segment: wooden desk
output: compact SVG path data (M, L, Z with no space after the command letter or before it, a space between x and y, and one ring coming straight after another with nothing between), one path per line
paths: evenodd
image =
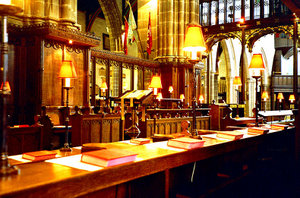
M97 197L142 197L174 197L185 184L189 184L184 178L190 179L190 168L194 166L194 162L197 162L197 167L194 179L205 178L206 184L211 183L217 184L211 181L215 172L211 167L219 166L221 161L226 162L231 161L235 164L241 165L243 169L248 166L247 170L251 170L252 164L267 151L274 146L291 146L294 139L294 129L287 129L289 130L272 132L266 135L253 136L244 138L240 140L224 142L213 139L207 139L204 147L188 151L172 149L168 149L162 146L165 142L156 143L136 146L120 142L110 143L98 143L109 148L120 148L137 152L139 160L130 163L95 171L87 171L47 162L27 163L18 165L21 171L19 175L3 178L0 182L0 196L19 197L29 196L34 197L78 197L88 195ZM289 163L287 159L283 159L283 163L275 164L284 170ZM261 179L255 176L255 184L259 183ZM203 189L208 189L204 184L197 187ZM291 148L288 148L288 153L292 154ZM275 181L280 184L280 179ZM226 164L221 165L223 169ZM257 188L254 192L258 192ZM211 162L218 162L217 164ZM269 185L264 183L265 186Z

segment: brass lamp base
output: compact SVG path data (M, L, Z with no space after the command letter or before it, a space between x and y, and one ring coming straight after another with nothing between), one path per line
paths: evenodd
M63 152L71 152L72 150L69 146L69 145L70 144L66 143L65 142L64 147L60 148L60 151Z
M2 153L1 155L1 159L0 164L1 165L0 172L0 177L3 177L11 175L16 175L20 173L20 169L18 167L14 166L12 166L10 165L6 154Z

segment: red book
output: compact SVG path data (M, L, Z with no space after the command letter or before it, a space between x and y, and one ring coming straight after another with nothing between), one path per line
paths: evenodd
M95 151L87 152L86 152L82 154L81 161L87 163L99 166L106 167L113 166L129 162L135 161L137 156L137 153L131 151L118 149L104 149Z
M133 138L135 139L130 139L130 143L136 144L140 145L150 143L150 139L142 138Z
M184 149L192 149L196 148L203 147L205 141L203 140L195 139L187 137L182 137L180 138L176 138L168 140L167 145L173 147Z
M272 130L284 130L288 128L288 125L278 124L272 124L271 127Z
M217 135L217 137L226 139L231 140L236 140L241 139L244 135L244 133L239 131L221 131L223 132L218 132Z
M43 151L38 151L23 153L22 158L27 159L33 161L41 161L49 159L55 158L55 157L57 153L56 151L52 151L42 150Z
M256 127L251 127L253 128L248 128L248 134L253 135L265 134L269 132L269 129L262 128Z

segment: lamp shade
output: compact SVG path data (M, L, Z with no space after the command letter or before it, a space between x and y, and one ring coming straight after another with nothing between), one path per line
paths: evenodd
M261 96L264 101L266 101L269 97L268 92L267 91L263 91L262 96Z
M253 54L249 67L249 69L251 69L264 70L265 68L264 62L263 61L262 54Z
M108 89L106 82L103 82L101 85L100 89L101 89L103 93L104 91L105 93L106 89Z
M189 24L187 28L187 31L185 37L184 46L183 50L186 51L205 51L206 49L206 47L203 35L201 26L197 24Z
M151 84L150 82L149 88L162 88L161 80L160 76L153 76L151 80Z
M6 92L11 92L11 90L10 85L8 81L7 80L4 84L4 87L3 85L3 81L1 84L0 90L4 91L2 92L8 91Z
M295 101L295 97L292 93L289 97L290 102L293 103Z
M153 76L150 83L149 88L153 88L154 89L154 93L152 94L157 95L157 90L158 88L162 88L161 80L160 76L154 75L156 76Z
M233 85L237 86L241 86L242 85L241 78L239 76L235 76L233 81Z
M183 101L185 98L184 94L180 94L180 99L183 103Z
M283 93L278 93L277 99L281 102L282 99L284 99Z
M157 97L155 98L159 101L162 101L160 100L164 97L162 97L162 93L158 93Z
M202 95L200 95L199 98L200 103L203 103L204 99L204 96Z
M171 93L174 91L173 86L169 86L168 92L169 91Z
M68 60L64 60L63 62L62 60L62 64L60 69L59 76L57 77L62 78L77 78L77 74L74 66L72 62L73 61Z

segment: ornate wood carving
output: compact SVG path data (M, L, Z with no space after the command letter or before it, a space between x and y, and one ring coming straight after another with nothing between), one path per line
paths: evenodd
M142 66L146 68L148 67L151 68L159 68L159 63L156 61L149 60L145 59L143 59L122 54L113 52L101 50L96 50L92 49L91 53L93 57L94 56L100 58L107 59L119 62L131 64Z
M94 35L89 33L85 33L74 29L72 29L52 23L43 23L39 24L26 26L21 26L13 24L9 24L8 29L10 36L17 37L37 36L44 37L44 38L59 41L64 43L68 43L70 39L71 40L73 41L73 46L77 46L94 47L100 45L100 38Z

